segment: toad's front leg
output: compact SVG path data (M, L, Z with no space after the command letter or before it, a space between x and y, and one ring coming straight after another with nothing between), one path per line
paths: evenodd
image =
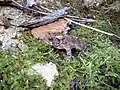
M72 58L72 53L71 48L67 48L66 50L65 48L67 56L68 58Z

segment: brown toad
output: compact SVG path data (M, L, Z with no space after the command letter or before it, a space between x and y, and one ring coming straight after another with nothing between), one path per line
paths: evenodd
M87 48L86 47L85 43L84 43L80 41L79 40L77 37L70 35L66 34L62 34L58 33L60 34L56 33L49 33L49 44L53 46L54 48L61 49L65 49L68 57L71 58L72 57L72 53L71 50L74 49L75 49L82 52L83 51Z

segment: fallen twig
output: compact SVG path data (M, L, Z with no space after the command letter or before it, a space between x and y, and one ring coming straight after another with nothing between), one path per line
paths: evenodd
M47 15L48 13L43 12L35 10L36 9L30 9L32 8L25 7L14 0L11 0L6 2L3 0L4 1L0 1L0 5L4 6L2 5L6 6L10 6L15 7L19 9L24 9L35 12L40 14Z
M71 18L79 19L81 17L76 16L66 15L66 17Z
M120 37L119 36L112 33L109 33L96 28L91 27L83 24L79 23L67 18L63 18L66 20L73 23L83 27L85 27L92 30L102 33L107 35L116 37L120 39Z
M22 8L32 11L45 15L49 14L48 13L42 12L32 9L25 7L18 3L14 0L12 0L13 3L17 5L21 8Z
M53 11L47 8L45 8L45 7L40 5L40 9L41 8L49 12L51 12Z
M35 18L27 22L25 22L22 24L18 26L22 27L33 28L43 25L51 23L64 16L67 12L66 11L70 9L69 7L65 7L62 9L56 10L51 13L50 13L46 16L38 18L38 19Z

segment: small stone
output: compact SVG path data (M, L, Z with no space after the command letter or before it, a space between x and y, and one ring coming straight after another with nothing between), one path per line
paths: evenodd
M58 76L58 72L56 66L56 65L51 62L50 63L44 64L40 64L38 63L33 66L32 66L31 70L30 68L28 73L31 74L31 75L39 73L39 74L43 76L43 78L47 80L47 86L50 87L54 79L55 74L57 76ZM37 72L38 73L36 73L36 72Z

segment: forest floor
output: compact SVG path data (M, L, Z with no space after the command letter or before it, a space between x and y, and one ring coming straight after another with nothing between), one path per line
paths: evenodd
M53 47L46 44L41 41L38 40L31 35L30 31L22 31L22 32L19 37L18 40L23 41L26 45L24 46L22 42L23 47L21 48L23 49L12 49L4 51L0 50L0 86L1 90L69 90L72 86L72 80L77 79L78 81L78 86L79 86L81 90L112 90L119 89L120 87L120 51L119 46L120 42L119 40L115 42L112 37L112 39L108 36L98 32L93 31L83 27L77 27L77 28L71 31L71 34L76 36L86 42L88 47L86 52L82 54L78 52L76 53L72 59L70 59L66 58L66 54L65 53L55 49ZM47 87L45 82L47 82L39 75L34 75L32 76L27 74L28 69L32 67L34 64L39 63L48 63L46 62L51 62L55 64L56 64L58 72L59 72L59 76L56 76L54 82L51 87ZM101 29L101 30L109 32L113 32L119 35L120 31L120 23L114 24L114 28L110 23L110 17L102 12L99 12L99 14L97 14L95 22L88 25L90 26ZM8 12L12 10L6 7L6 10L0 11L12 18L12 16L14 20L11 20L12 25L13 24L19 24L19 22L23 23L25 19L27 19L20 10L17 10L14 14L14 8L12 12ZM10 28L12 29L21 30L21 28L15 28L14 26ZM13 15L17 15L19 17L14 17ZM21 42L16 42L18 43L16 44L21 43ZM15 20L19 20L17 21L13 21ZM120 19L120 17L117 18Z

